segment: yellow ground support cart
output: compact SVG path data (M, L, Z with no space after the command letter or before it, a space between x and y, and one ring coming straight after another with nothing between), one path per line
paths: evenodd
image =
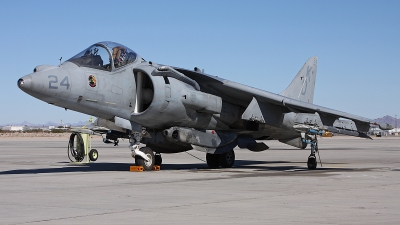
M98 158L98 151L95 149L91 149L91 134L89 133L73 132L70 136L69 140L68 149L68 156L71 162L82 162L86 156L86 163L88 163L91 161L96 161Z

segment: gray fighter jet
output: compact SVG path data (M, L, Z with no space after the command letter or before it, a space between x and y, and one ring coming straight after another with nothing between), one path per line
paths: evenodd
M123 45L112 42L100 42L89 47L58 66L42 65L35 67L32 73L21 78L17 82L20 89L33 96L50 104L98 117L98 125L108 127L118 127L127 131L130 139L130 149L137 165L143 166L145 170L150 170L155 165L161 165L161 153L176 153L193 149L205 152L207 163L210 168L228 168L233 166L235 160L234 147L245 148L256 152L268 149L267 145L260 140L278 140L283 143L302 149L311 146L311 153L307 161L308 169L314 169L318 166L315 155L318 150L317 137L326 131L365 138L369 138L367 133L373 121L369 119L313 104L314 89L317 69L317 57L309 58L285 91L279 94L275 94L206 74L197 68L191 70L159 64L145 60L135 52ZM389 124L378 124L381 129L392 129ZM142 142L146 147L138 147Z

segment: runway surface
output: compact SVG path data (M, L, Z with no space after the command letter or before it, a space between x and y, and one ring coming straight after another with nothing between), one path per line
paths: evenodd
M320 138L319 145L323 168L319 164L317 170L308 171L305 163L309 154L309 149L299 150L275 141L266 141L271 150L256 153L243 149L236 149L236 163L232 169L208 169L206 163L186 153L172 154L163 154L163 164L160 171L129 172L129 166L134 165L134 160L130 156L128 141L121 141L119 147L103 144L99 138L93 138L92 147L99 151L99 160L89 164L70 164L67 155L68 138L0 138L0 224L259 224L400 224L400 138L392 137L382 137L371 140L344 137ZM193 151L188 152L204 161L204 153Z

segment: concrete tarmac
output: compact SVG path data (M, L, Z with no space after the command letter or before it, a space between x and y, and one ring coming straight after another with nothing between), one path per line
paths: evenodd
M103 144L100 138L93 138L92 147L99 151L99 160L89 164L71 164L67 156L67 148L68 138L0 138L0 224L259 224L400 224L400 138L392 137L383 137L372 140L344 137L323 138L318 142L323 166L313 171L308 170L305 163L309 154L309 149L299 150L275 141L266 141L271 150L256 153L243 149L236 149L236 162L233 169L208 169L203 152L189 151L194 157L186 153L172 154L163 154L163 164L160 171L129 172L129 167L135 163L131 157L127 139L116 146Z

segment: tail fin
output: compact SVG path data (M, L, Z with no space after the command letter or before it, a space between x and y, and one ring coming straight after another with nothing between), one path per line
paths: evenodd
M290 84L281 94L283 96L310 103L313 103L314 91L316 78L317 66L317 62L318 58L315 56L308 59L304 65Z

